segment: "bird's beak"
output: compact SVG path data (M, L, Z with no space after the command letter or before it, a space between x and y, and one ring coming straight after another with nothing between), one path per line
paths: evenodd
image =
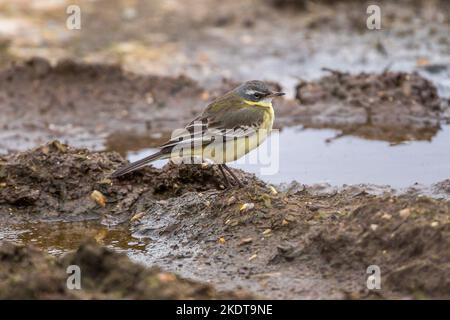
M283 92L273 92L269 95L272 97L277 97L285 95L285 93Z

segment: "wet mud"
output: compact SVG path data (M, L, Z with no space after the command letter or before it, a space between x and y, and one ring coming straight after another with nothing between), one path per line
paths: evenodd
M211 167L167 165L161 169L150 167L117 180L108 180L108 175L125 161L115 152L90 152L84 149L77 149L54 142L24 153L3 157L0 167L0 207L2 228L16 224L44 222L58 229L56 222L69 224L74 221L97 220L107 227L99 241L108 237L108 228L114 225L124 228L130 237L142 242L139 249L130 254L132 259L151 266L157 265L168 271L196 280L211 282L220 290L244 290L273 298L421 298L449 298L450 255L448 251L450 204L449 200L430 198L410 191L399 195L389 190L379 190L375 193L364 187L333 188L325 186L307 186L296 183L275 188L242 171L236 171L246 182L244 189L223 189L219 173ZM383 283L382 290L369 291L366 286L367 270L368 265L377 265L382 269ZM108 245L121 251L124 246L108 241ZM95 255L85 259L87 264L98 259ZM22 237L14 240L19 243L31 244ZM5 273L6 282L11 281L13 274ZM441 188L449 184L443 181Z
M9 219L13 221L19 216L21 220L25 217L31 221L79 221L99 219L108 224L115 225L146 209L150 204L140 197L147 194L151 197L162 199L172 196L176 196L189 191L202 191L222 186L222 182L212 166L203 170L200 166L180 166L169 164L162 170L150 167L133 174L126 179L110 180L109 175L126 161L116 153L92 153L86 149L74 149L55 141L29 151L2 158L0 165L0 206L2 212L9 212L9 215L3 215L1 219Z
M24 63L18 63L0 72L0 106L2 113L0 120L0 153L27 149L55 138L75 145L98 149L103 149L108 136L118 132L131 132L135 135L152 134L152 130L158 132L162 129L173 130L192 118L202 110L204 103L199 104L203 92L194 81L183 77L176 78L164 77L142 76L126 73L118 66L78 64L70 61L62 62L54 67L46 60L36 58Z

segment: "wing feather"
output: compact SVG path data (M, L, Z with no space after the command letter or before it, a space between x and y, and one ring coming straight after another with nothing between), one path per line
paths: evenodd
M245 137L249 137L256 134L264 120L264 109L254 108L250 108L243 102L235 97L231 97L226 98L227 94L224 97L211 103L200 116L191 121L184 129L174 133L171 139L159 147L165 152L170 152L174 146L185 148L192 146L206 146L218 139L225 141Z

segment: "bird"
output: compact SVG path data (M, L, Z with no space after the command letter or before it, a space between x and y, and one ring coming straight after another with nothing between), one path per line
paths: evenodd
M174 131L170 140L158 147L159 151L149 156L120 168L112 174L110 178L117 178L139 169L154 161L164 159L170 159L176 162L191 163L198 163L211 162L217 166L224 178L226 187L230 187L231 183L226 174L227 171L234 180L234 184L243 187L242 183L226 163L234 161L240 158L263 143L272 130L275 116L272 101L275 97L284 96L283 92L272 91L266 83L258 80L250 80L240 85L209 103L201 114L188 123L184 129Z

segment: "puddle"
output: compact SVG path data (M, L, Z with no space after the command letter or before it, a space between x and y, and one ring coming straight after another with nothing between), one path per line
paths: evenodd
M13 225L3 226L0 231L0 240L4 241L8 241L19 244L26 245L32 244L54 256L59 256L69 251L76 250L87 237L92 237L100 244L108 247L113 248L117 251L127 252L127 254L132 255L137 252L145 250L147 241L133 238L128 230L124 228L115 228L107 227L95 221L88 221L86 222L76 222L68 223L60 222L50 223L46 222L38 223L22 223Z
M346 136L334 139L340 132L326 129L303 129L298 127L286 128L279 133L279 170L273 175L261 174L261 166L247 163L231 163L230 166L254 173L265 181L278 184L295 180L305 184L326 183L336 186L347 184L366 184L389 185L394 188L405 188L417 183L428 185L441 181L450 177L450 125L444 125L438 133L429 141L412 141L394 145L383 141L368 140L352 136ZM127 152L127 158L131 161L136 161L156 151L156 149L149 148L136 151ZM272 141L268 140L262 145L258 151L261 155L268 155ZM160 169L167 161L157 161L152 164ZM272 165L277 162L276 156L271 155ZM255 156L255 149L249 157Z

